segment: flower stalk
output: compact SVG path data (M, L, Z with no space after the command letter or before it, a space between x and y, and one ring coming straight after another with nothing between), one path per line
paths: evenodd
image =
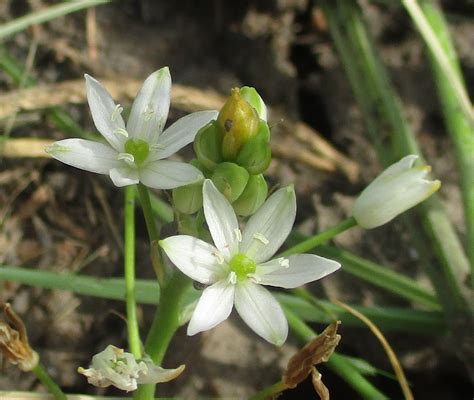
M138 324L136 310L135 287L135 195L133 186L125 187L124 230L125 245L124 264L124 273L126 289L126 298L127 324L129 347L134 357L141 358L141 344Z

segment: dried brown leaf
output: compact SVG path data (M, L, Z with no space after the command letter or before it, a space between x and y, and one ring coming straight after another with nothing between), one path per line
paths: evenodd
M2 311L4 315L5 321L0 321L0 353L11 363L18 366L22 371L30 371L38 364L38 356L36 352L31 349L29 343L25 326L23 322L15 313L11 308L10 303L0 304L0 311Z
M283 375L283 381L288 388L294 388L301 382L307 378L312 371L314 366L327 361L332 354L340 339L340 335L336 334L340 321L336 321L331 324L319 335L307 344L289 360L286 370Z

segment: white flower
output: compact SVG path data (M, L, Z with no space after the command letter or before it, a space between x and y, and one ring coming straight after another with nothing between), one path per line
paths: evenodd
M386 169L372 182L367 186L354 203L353 210L353 215L359 225L364 228L368 229L380 226L388 222L400 214L425 200L441 187L441 182L438 180L431 181L426 179L427 174L431 171L431 166L420 166L412 167L418 156L416 155L408 155Z
M87 377L89 383L98 387L104 387L113 386L125 391L132 391L137 389L137 384L163 383L174 379L181 374L186 366L182 365L176 369L164 369L155 365L150 358L145 358L137 362L132 354L110 344L105 350L93 356L92 365L87 369L79 367L77 371Z
M170 259L182 272L198 282L209 285L202 293L188 327L188 335L193 335L199 332L213 328L229 316L235 303L237 311L245 322L259 335L275 345L281 345L285 342L288 331L287 321L280 305L263 285L293 288L321 278L341 267L339 263L315 255L303 254L269 260L277 251L292 229L296 212L296 202L293 187L281 188L267 200L250 219L242 233L239 229L237 218L230 204L209 179L203 185L203 204L205 216L215 246L193 237L184 235L170 237L161 241L160 244Z
M199 129L212 120L217 118L217 111L203 111L190 114L178 120L163 132L167 118L170 104L171 80L169 69L165 67L153 73L146 79L135 100L126 127L121 114L123 109L119 104L115 104L109 93L98 81L86 74L85 76L88 101L95 125L109 144L105 144L82 139L67 139L56 142L47 147L46 151L53 157L69 165L88 171L103 174L108 174L116 186L126 186L141 182L147 186L159 189L169 189L189 184L203 178L199 170L189 164L168 160L163 160L193 141Z

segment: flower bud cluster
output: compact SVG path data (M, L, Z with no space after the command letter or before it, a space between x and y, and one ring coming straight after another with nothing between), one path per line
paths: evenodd
M210 122L199 131L194 142L194 148L197 158L193 163L207 178L211 179L218 189L229 201L238 215L245 216L252 215L262 204L266 198L268 189L263 173L268 167L271 160L270 137L270 132L267 121L267 112L265 104L256 90L250 87L233 88L230 95L220 111L216 120ZM202 206L202 182L174 189L173 194L174 206L182 213L191 214L199 210Z

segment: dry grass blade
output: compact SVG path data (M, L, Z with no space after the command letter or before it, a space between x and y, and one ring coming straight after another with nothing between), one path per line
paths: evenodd
M0 156L9 158L24 157L30 157L35 158L39 157L44 158L51 158L45 151L45 147L53 142L53 141L49 139L31 138L18 138L16 139L8 139L2 142Z
M282 133L281 140L272 141L272 151L279 157L299 162L312 168L332 173L341 172L351 183L357 180L359 173L359 166L335 148L313 129L306 124L292 120L274 110L269 111L276 119L284 121L277 130ZM20 91L14 91L0 96L0 120L5 118L19 111L31 111L69 104L83 104L86 100L83 80L79 79L53 84L45 84ZM191 112L208 109L220 109L226 98L212 91L179 84L173 84L171 102L174 107L187 112ZM124 78L119 80L101 80L114 99L133 99L141 86L141 82L137 80ZM295 152L295 145L299 147Z
M380 330L368 318L358 311L354 309L348 305L337 300L333 300L333 302L343 308L366 324L374 335L375 335L382 345L386 353L393 368L400 385L403 393L406 400L414 400L413 394L412 394L407 381L402 367L395 353L390 345Z

